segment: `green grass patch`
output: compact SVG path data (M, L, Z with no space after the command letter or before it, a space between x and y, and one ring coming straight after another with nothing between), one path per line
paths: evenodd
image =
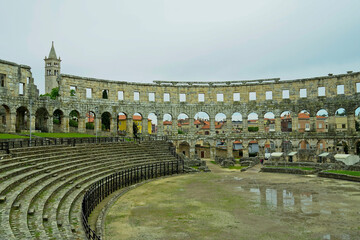
M96 136L88 134L80 133L33 133L32 135L40 137L57 138L83 138L92 137L96 137Z
M240 170L247 167L248 166L230 166L227 168L231 169L235 169Z
M328 170L324 172L334 173L341 174L342 174L354 176L360 176L360 171L355 171L339 170Z
M210 161L211 163L216 164L218 164L214 161Z
M309 167L293 166L267 166L265 167L276 168L286 168L295 169L299 169L309 171L314 170L314 168Z
M13 134L9 134L1 133L0 135L0 139L10 139L25 138L29 138L26 136L22 136Z

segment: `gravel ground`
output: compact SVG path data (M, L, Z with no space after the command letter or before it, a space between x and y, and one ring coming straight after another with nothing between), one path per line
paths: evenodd
M258 173L258 166L247 172L236 170L223 169L209 162L212 173L189 174L162 179L147 183L125 194L111 208L106 219L106 240L117 239L264 239L360 239L360 184L352 182L307 176L270 173Z

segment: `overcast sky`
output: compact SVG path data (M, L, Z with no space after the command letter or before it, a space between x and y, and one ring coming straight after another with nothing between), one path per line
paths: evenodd
M73 1L25 0L21 1L0 0L1 11L0 18L1 35L0 48L0 58L6 60L31 66L35 81L42 94L44 90L44 57L50 53L51 41L55 42L56 54L62 58L61 73L123 81L150 82L154 80L239 80L280 77L282 79L292 79L344 73L348 70L360 71L360 0L340 0L265 0L261 1L221 0L153 0Z

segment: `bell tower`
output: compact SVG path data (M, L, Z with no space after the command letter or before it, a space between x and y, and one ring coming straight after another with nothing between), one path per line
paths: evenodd
M52 46L48 57L45 56L45 60L44 58L45 64L45 93L50 93L52 89L58 87L58 85L57 78L60 73L60 63L61 61L60 56L58 59L54 48L54 43L52 40Z

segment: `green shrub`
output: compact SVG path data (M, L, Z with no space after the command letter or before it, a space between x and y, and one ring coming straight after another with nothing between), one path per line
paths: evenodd
M251 132L257 132L259 128L257 127L248 127L248 131Z
M87 124L86 122L86 129L94 129L94 123L92 123L88 122Z
M60 120L58 119L53 119L53 124L60 124Z
M51 93L47 93L39 96L48 96L52 99L55 100L57 96L61 96L59 94L59 87L55 87L57 88L53 88L51 91Z
M77 129L78 125L78 122L75 120L70 119L69 122L69 126L74 127L76 127Z
M184 132L182 130L178 129L178 134L184 134Z

